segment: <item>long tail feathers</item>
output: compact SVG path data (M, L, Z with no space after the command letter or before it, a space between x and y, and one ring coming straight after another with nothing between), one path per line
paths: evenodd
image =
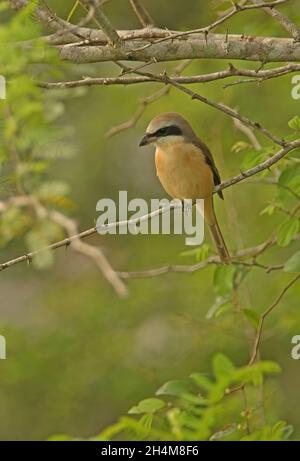
M222 234L219 226L217 220L212 224L209 224L209 228L217 250L221 260L224 264L229 264L231 263L231 259Z
M231 264L231 258L219 226L217 220L214 210L212 197L210 197L205 199L204 204L204 217L207 223L212 237L214 241L219 255L221 260L225 264Z

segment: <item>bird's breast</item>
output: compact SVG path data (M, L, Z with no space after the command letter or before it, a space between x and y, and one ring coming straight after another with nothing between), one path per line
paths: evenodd
M168 194L174 198L185 199L189 199L204 198L212 195L213 187L213 174L208 164L206 163L204 155L200 148L191 143L180 142L175 144L157 147L155 155L155 159L157 174L162 185Z

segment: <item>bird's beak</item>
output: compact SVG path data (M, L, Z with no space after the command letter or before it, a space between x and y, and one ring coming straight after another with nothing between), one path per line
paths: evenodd
M140 147L150 144L154 142L155 142L156 138L156 137L149 134L146 134L142 139L139 144Z

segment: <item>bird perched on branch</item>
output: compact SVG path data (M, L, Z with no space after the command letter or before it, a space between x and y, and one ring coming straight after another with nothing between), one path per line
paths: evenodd
M204 199L204 217L216 246L219 255L222 262L226 264L230 264L231 260L214 211L213 200L213 194L214 186L220 184L220 177L211 153L207 146L197 137L189 123L181 116L176 113L165 113L155 117L148 126L145 135L141 141L139 146L143 146L154 143L156 147L155 160L157 174L164 189L172 198L176 198L181 200L188 199ZM218 191L218 195L223 199L222 191Z

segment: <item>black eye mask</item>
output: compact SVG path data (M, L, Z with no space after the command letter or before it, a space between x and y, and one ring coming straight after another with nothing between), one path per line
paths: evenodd
M182 135L182 131L178 126L174 125L169 125L171 126L164 127L159 129L155 132L150 135L153 136L157 137L175 136L180 136Z

